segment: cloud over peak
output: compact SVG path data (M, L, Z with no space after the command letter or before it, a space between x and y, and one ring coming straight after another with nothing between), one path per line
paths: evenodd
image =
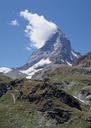
M35 46L37 48L41 48L45 43L57 30L57 25L51 22L46 20L44 17L45 16L40 16L36 13L34 13L34 14L30 12L27 10L23 11L20 12L20 16L22 16L27 22L28 20L28 26L27 24L26 29L25 31L30 40L31 42L32 40L33 46Z

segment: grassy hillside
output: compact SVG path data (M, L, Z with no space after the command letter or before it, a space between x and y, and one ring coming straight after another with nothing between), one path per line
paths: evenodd
M50 71L46 72L45 76L46 76L50 77L48 81L30 80L23 79L19 80L12 81L8 78L3 76L0 77L0 81L1 85L2 83L6 85L8 84L12 88L7 91L0 99L0 128L90 128L91 124L91 113L89 109L90 106L83 103L79 101L72 96L73 95L81 90L85 87L88 86L90 87L90 82L91 74L87 72L80 69L78 69L67 67L63 67L57 69L52 72Z

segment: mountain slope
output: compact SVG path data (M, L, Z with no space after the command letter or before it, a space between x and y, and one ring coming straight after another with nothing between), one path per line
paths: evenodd
M20 68L20 72L23 73L24 73L28 76L25 78L30 78L37 72L43 69L44 68L48 67L49 65L58 64L65 64L71 66L73 62L79 58L80 56L80 54L76 52L71 48L71 44L69 40L66 37L62 31L58 29L58 31L53 35L52 36L52 37L48 39L43 47L39 49L34 53L32 55L29 59L27 64ZM40 63L41 62L43 63Z
M83 106L79 101L72 96L63 91L63 90L56 85L56 86L47 82L37 81L22 79L23 80L16 80L9 83L12 85L12 90L9 90L6 95L2 96L0 99L0 128L24 128L22 127L31 128L45 128L43 127L49 128L53 127L54 128L84 128L90 128L90 118L91 112L89 111L87 106Z
M55 65L51 67L41 71L35 74L32 78L33 79L40 80L38 79L42 80L45 79L49 79L50 83L51 83L56 86L57 86L61 89L65 90L68 93L72 95L76 98L81 102L85 104L89 105L89 109L91 109L90 106L91 108L91 68L87 68L75 66L69 67L71 66L63 65Z
M41 76L41 73L38 74L38 73L33 76L32 80L29 80L25 79L18 79L13 81L9 80L6 84L7 85L8 84L11 89L8 89L8 91L4 93L0 99L0 128L20 128L24 127L29 128L45 128L43 127L49 128L53 127L54 128L90 128L91 126L91 97L90 99L91 93L91 69L89 72L88 69L82 68L75 66L62 65L54 64L54 65L47 67L44 71L44 69L38 72L43 72L42 75L42 80L33 80L34 79L38 78L38 75ZM3 85L4 84L6 77L3 77ZM47 62L45 61L43 60L43 62ZM1 89L2 91L2 87L1 85ZM40 62L38 65L41 64Z
M91 52L87 53L87 54L82 56L76 61L74 65L80 66L83 67L91 67Z

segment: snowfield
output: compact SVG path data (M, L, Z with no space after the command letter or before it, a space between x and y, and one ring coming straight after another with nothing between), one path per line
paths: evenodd
M5 73L5 74L11 71L12 71L12 69L4 67L0 67L0 73Z
M49 58L45 59L42 59L34 65L29 68L26 70L22 70L19 72L26 74L28 76L25 78L30 79L31 79L34 74L39 71L43 69L43 66L50 64L51 62L49 59Z

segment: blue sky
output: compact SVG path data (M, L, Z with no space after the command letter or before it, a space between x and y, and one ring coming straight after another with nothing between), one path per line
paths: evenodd
M0 66L12 67L16 67L21 66L26 63L33 50L32 48L29 52L27 49L27 46L28 48L30 44L30 40L26 36L24 31L27 23L19 14L20 12L25 10L26 9L34 13L36 13L40 15L42 15L48 20L53 22L58 25L67 36L71 42L72 47L77 51L82 53L83 54L87 52L91 51L91 0L0 0ZM15 20L16 19L18 23L16 26L12 25L12 22L10 22Z

